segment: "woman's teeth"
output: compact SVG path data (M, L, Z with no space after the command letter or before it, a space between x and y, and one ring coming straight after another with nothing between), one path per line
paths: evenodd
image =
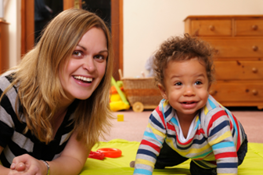
M92 78L89 78L81 76L74 76L74 78L85 82L91 83L92 82Z

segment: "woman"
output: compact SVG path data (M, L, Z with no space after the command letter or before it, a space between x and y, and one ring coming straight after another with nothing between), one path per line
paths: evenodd
M25 55L20 64L0 77L0 108L0 149L2 166L0 166L0 174L32 174L44 175L48 174L59 175L67 175L78 174L81 170L92 147L98 140L99 137L106 132L109 125L110 112L109 107L109 90L111 81L112 69L112 56L110 36L109 32L104 22L96 15L87 11L78 9L71 9L62 12L49 23L37 45L30 52Z

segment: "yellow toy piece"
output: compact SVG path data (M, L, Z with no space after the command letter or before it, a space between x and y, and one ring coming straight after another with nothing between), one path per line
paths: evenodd
M115 112L121 110L127 110L131 107L130 106L126 98L124 93L122 92L114 78L112 76L112 81L111 81L113 86L114 86L117 91L117 93L113 94L111 94L110 99L110 109Z
M122 114L117 114L117 121L121 122L124 121L124 115Z
M128 110L130 107L130 105L125 103L122 101L117 101L113 102L110 102L110 109L114 112L121 110Z
M122 101L120 95L118 94L111 94L110 99L111 102Z

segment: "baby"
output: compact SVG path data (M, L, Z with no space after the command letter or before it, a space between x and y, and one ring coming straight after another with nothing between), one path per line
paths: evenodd
M247 137L241 124L230 111L217 102L209 93L209 89L213 80L213 51L209 45L202 41L185 34L184 37L174 37L170 38L161 45L155 56L154 62L155 78L163 98L156 109L152 112L146 129L138 150L136 157L134 174L152 174L154 168L158 169L162 169L168 166L175 166L191 158L190 171L192 175L233 175L238 173L238 167L243 161L247 151Z

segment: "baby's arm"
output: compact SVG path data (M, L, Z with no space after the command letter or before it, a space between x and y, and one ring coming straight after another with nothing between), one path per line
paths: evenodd
M208 126L207 130L209 134L208 135L208 140L213 150L217 164L217 171L218 175L222 175L227 174L236 175L237 173L238 161L237 157L237 153L235 144L231 129L233 127L235 127L230 124L230 121L228 117L224 111L217 111L211 118L210 123Z
M146 130L145 130L143 138L138 149L136 157L134 174L138 175L141 174L152 174L156 160L157 155L158 156L164 140L166 131L165 126L164 120L161 119L162 115L162 114L157 107L155 111L151 114Z

